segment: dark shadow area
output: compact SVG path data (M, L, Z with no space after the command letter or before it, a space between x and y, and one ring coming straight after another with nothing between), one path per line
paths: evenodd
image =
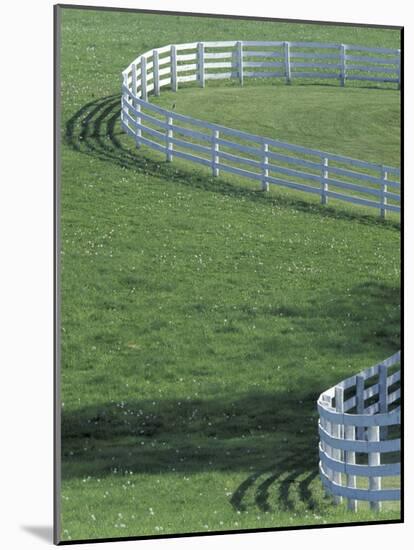
M53 526L27 526L23 525L25 526L21 526L22 530L23 530L42 540L51 544L53 543Z
M165 161L154 160L145 152L147 148L135 149L133 139L127 137L120 127L120 95L113 95L98 99L86 104L71 117L66 124L64 137L67 144L75 150L126 169L176 182L188 186L200 188L229 196L242 197L250 200L294 208L299 211L331 218L342 219L365 224L375 224L381 223L397 228L401 227L398 222L387 220L379 221L376 216L350 212L337 207L323 206L294 198L282 196L269 196L257 189L248 189L226 181L225 177L213 178L200 171L196 165L189 170L177 169L175 163L170 164ZM121 137L125 139L126 147L121 141Z
M270 314L282 317L290 322L292 327L264 339L260 348L266 351L281 354L290 352L287 346L292 345L289 337L293 326L293 334L312 334L313 347L322 354L336 350L343 356L351 357L368 349L378 350L378 358L386 358L400 348L401 309L400 311L401 295L400 288L383 284L372 280L351 288L345 293L326 293L325 300L321 303L321 296L317 295L304 305L298 303L291 306L273 307L271 311L261 310L257 314Z
M268 465L276 452L289 455L287 441L294 441L296 450L300 450L300 461L307 469L314 465L317 452L315 448L317 415L315 402L318 392L317 388L296 392L294 398L287 392L258 392L246 394L233 400L219 399L187 399L180 401L171 399L130 401L121 403L109 402L88 406L80 407L73 411L62 411L62 436L65 467L63 477L90 475L103 475L111 473L112 464L100 463L100 452L96 452L96 460L93 465L94 450L101 450L104 456L106 446L117 446L121 441L123 452L116 460L119 469L131 469L135 472L158 473L175 465L177 471L189 472L206 470L208 462L214 461L213 470L243 470L256 463L259 455L263 457L264 464ZM140 440L145 444L131 455L125 452L125 445L135 449ZM86 466L77 471L80 463Z
M295 496L312 509L313 501L309 485L317 475L318 451L317 416L315 404L317 390L307 385L307 389L296 393L294 399L289 392L261 392L245 394L230 401L223 398L205 400L199 399L147 401L131 401L123 403L102 403L62 413L62 479L83 478L101 478L108 475L149 474L161 475L165 473L188 475L199 472L242 472L251 470L252 474L245 480L231 497L231 503L236 509L243 510L247 491L254 494L254 501L261 511L271 510L270 497L280 499L288 509L295 506L288 498L291 487L296 486Z

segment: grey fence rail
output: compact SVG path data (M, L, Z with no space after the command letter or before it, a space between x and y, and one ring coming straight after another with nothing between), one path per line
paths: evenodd
M170 45L141 54L123 73L121 122L123 130L134 138L137 146L145 145L166 155L167 162L176 157L208 167L214 176L226 172L260 182L261 188L267 191L272 184L318 195L322 204L327 204L330 198L376 209L383 218L387 212L400 212L400 171L396 168L308 148L214 124L159 107L151 103L148 98L151 91L156 97L164 86L176 91L180 83L196 81L202 88L207 80L237 78L242 85L245 78L284 78L288 84L293 78L336 79L344 86L348 79L400 84L400 51L351 45L302 42L271 42L229 41Z
M319 448L320 460L319 464L321 479L327 493L333 496L338 504L343 498L347 499L349 509L357 511L357 501L369 501L372 509L380 510L382 501L400 500L400 418L401 414L399 402L401 397L400 380L400 370L394 370L400 361L400 351L386 360L362 372L343 381L322 393L318 400L320 444ZM382 487L383 479L388 480L387 487ZM390 369L396 371L389 375Z

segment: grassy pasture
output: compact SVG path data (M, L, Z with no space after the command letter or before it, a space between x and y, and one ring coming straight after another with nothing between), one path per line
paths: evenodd
M62 540L288 526L399 518L399 506L387 505L379 515L364 509L353 515L324 497L317 474L316 396L326 388L399 349L400 309L400 228L394 217L383 223L364 209L339 204L324 208L302 194L274 189L265 197L253 184L234 177L211 178L208 172L180 161L167 165L161 155L144 148L138 150L119 128L120 72L142 51L174 42L223 39L340 41L372 46L399 47L398 31L124 13L64 9L62 15L62 162L61 187L62 383ZM399 94L390 88L278 85L246 81L246 87L209 85L203 90L187 87L176 94L164 91L156 102L167 107L175 100L177 111L241 129L376 162L399 165ZM329 105L329 119L320 105Z
M226 83L206 82L206 89L187 85L176 93L166 89L156 98L151 101L167 109L174 105L177 112L201 119L287 142L323 151L331 152L370 162L394 166L400 166L400 115L399 92L394 89L386 89L358 87L339 87L337 82L322 86L303 82L286 87L282 79L269 84L270 80L246 79L242 88L234 80Z

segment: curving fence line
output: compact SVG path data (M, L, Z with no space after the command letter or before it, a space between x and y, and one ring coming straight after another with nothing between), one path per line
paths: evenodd
M351 45L304 42L276 42L228 41L170 45L152 50L139 56L123 71L121 121L122 129L135 140L137 147L145 145L166 155L166 160L170 162L176 157L209 167L215 177L222 171L258 181L264 191L272 184L319 195L323 205L331 198L377 209L383 218L388 211L400 213L400 171L396 168L311 149L256 135L193 118L151 104L148 99L149 92L157 97L164 86L177 92L179 83L196 82L203 88L207 80L236 78L242 86L245 78L283 78L288 85L295 78L337 79L341 86L352 80L400 84L400 50ZM400 360L400 351L385 361L343 381L321 394L318 400L320 445L320 476L326 491L338 503L347 498L349 509L356 510L358 501L369 501L372 509L379 510L383 501L400 499L399 476L400 428L400 370L393 372ZM382 487L382 479L394 481L395 487Z
M336 503L341 502L342 498L347 499L349 510L357 511L357 501L369 501L372 509L380 511L381 501L400 500L400 407L399 402L401 397L400 382L400 370L394 370L400 361L400 351L381 363L363 371L359 374L346 379L321 394L318 400L320 442L319 447L320 462L319 466L321 479L327 493L333 495ZM382 488L383 478L387 486Z
M304 147L214 124L168 110L150 103L148 97L151 92L157 97L165 86L177 92L180 83L196 82L204 88L206 80L237 79L242 86L245 78L283 79L289 84L294 79L336 79L342 86L353 80L400 85L400 50L351 45L307 42L276 42L228 41L224 42L204 42L170 45L152 50L137 57L123 72L121 121L122 129L135 140L137 146L145 145L166 155L167 162L179 158L209 167L214 177L226 172L260 182L261 188L267 191L272 184L320 196L321 204L327 204L332 199L377 209L383 218L387 212L400 212L400 172L397 168L368 162Z

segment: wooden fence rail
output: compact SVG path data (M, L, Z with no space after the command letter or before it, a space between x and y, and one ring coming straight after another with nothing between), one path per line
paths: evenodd
M344 156L307 148L256 135L189 117L151 104L148 99L149 94L159 95L162 88L167 86L177 92L180 83L195 81L203 88L207 80L237 78L242 86L245 78L284 78L287 84L295 78L336 78L342 86L349 80L370 80L374 82L392 82L399 85L400 51L341 44L328 44L305 42L271 42L227 41L170 45L141 54L123 73L121 122L123 130L135 139L137 146L145 145L165 154L168 161L176 157L209 167L214 176L226 172L258 181L264 191L272 184L318 195L322 205L333 199L377 209L382 218L389 212L400 212L400 171L396 168L349 158Z
M389 374L389 369L394 370L400 361L400 351L381 363L345 380L321 394L318 400L320 442L319 447L320 462L319 466L321 479L327 493L333 496L336 504L346 497L349 510L357 511L357 501L369 501L371 509L380 510L382 501L400 500L400 438L398 433L400 424L400 408L399 401L401 397L399 370ZM383 477L393 480L392 487L382 487Z

